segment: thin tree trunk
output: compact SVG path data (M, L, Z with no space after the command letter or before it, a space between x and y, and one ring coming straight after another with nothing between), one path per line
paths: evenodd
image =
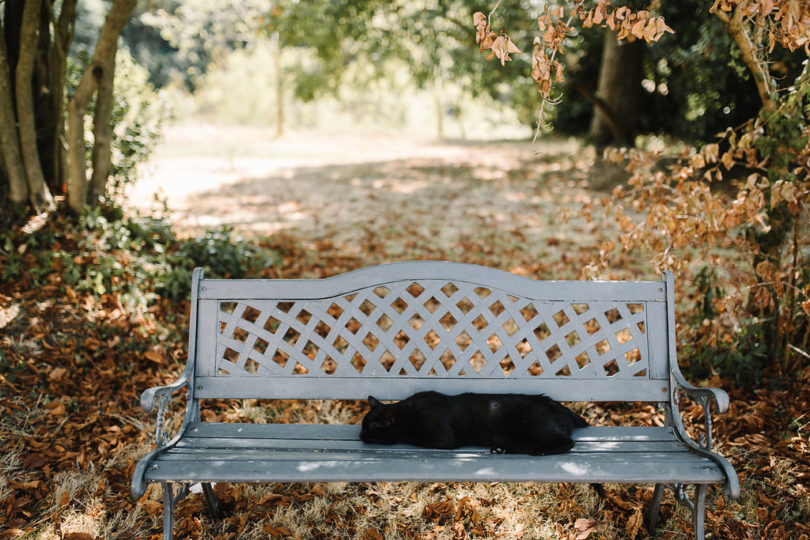
M56 124L61 114L61 107L55 108L51 96L51 82L50 78L51 68L51 47L50 0L44 0L40 9L39 29L32 84L34 104L38 154L40 158L40 165L49 190L53 193L58 193L59 186L56 180L55 160L54 160L56 140L54 134Z
M106 193L106 186L111 167L112 150L111 145L111 134L112 130L111 123L114 99L113 94L116 51L113 51L107 62L99 84L94 117L94 124L93 169L90 186L90 196L93 203L98 202Z
M280 34L276 31L272 37L274 52L273 56L274 60L274 67L276 78L276 110L277 116L276 121L277 131L276 135L279 137L283 136L285 131L285 118L283 84L283 71L281 59L282 51L280 40Z
M9 195L11 203L16 206L24 206L28 198L28 188L25 176L24 166L21 157L14 113L12 90L10 82L11 78L4 36L4 29L0 20L0 63L0 145L2 152L5 173L9 180L10 186L10 191Z
M67 132L68 148L68 203L71 210L77 213L81 212L87 201L88 184L84 151L84 131L83 118L90 100L104 78L104 71L108 69L110 56L114 56L117 46L117 40L135 5L137 0L115 0L106 17L98 38L92 60L86 69L78 86L68 105L68 128Z
M53 199L47 187L40 163L36 137L35 114L32 86L32 80L40 19L41 0L29 0L25 3L20 34L20 50L15 75L15 87L20 147L28 185L30 201L37 212L53 209Z
M67 60L67 55L74 37L76 7L78 0L63 0L58 19L53 21L55 27L53 45L51 49L51 72L50 76L51 84L51 95L54 109L59 112L58 119L54 131L54 138L56 142L53 158L56 181L59 186L59 191L63 192L67 174L66 151L64 142L65 130L65 91ZM54 20L55 16L52 11L51 15Z
M434 77L432 87L432 94L436 118L437 140L443 140L445 135L444 132L444 117L440 93L440 81Z
M621 145L632 144L634 138L638 104L640 97L641 88L643 41L619 43L613 32L606 32L600 70L598 87L596 95L605 106L596 108L590 128L589 138L599 145L611 143Z
M456 119L459 127L461 138L463 141L467 141L467 135L464 123L464 110L461 104L457 102L454 106Z

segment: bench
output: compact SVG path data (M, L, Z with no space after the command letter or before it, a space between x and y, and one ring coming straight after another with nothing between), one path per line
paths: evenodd
M728 494L737 499L740 489L735 471L726 459L712 451L711 400L721 413L728 409L728 395L720 389L693 387L681 375L676 359L673 275L666 271L661 282L538 281L471 264L419 261L376 266L325 279L229 280L204 279L201 268L193 273L188 362L177 382L144 391L140 403L150 413L157 403L156 449L140 460L134 471L131 494L140 499L150 482L162 484L164 508L164 538L171 539L175 503L188 493L190 484L200 483L213 514L223 515L210 484L218 482L409 481L511 481L656 484L646 522L654 532L664 488L669 488L692 512L696 538L703 538L707 485L723 483ZM447 450L371 445L360 442L358 425L208 423L201 420L201 400L236 399L364 399L371 394L383 400L399 400L424 389L449 393L544 393L560 401L656 402L665 412L665 426L597 426L574 430L575 447L568 453L543 456L493 454L483 447ZM705 420L698 442L687 436L678 407L683 393L702 406ZM170 438L162 417L174 393L186 393L185 413L177 434Z

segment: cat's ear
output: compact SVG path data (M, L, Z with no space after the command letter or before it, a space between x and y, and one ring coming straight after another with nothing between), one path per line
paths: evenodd
M380 401L373 397L373 396L369 395L368 398L368 402L371 408L375 408L380 407L383 405Z

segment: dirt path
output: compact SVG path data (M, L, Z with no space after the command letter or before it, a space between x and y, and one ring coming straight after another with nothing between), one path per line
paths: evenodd
M252 128L172 127L154 158L144 169L143 180L132 193L130 203L146 207L159 186L180 229L192 233L229 224L239 232L267 236L283 231L322 249L324 244L348 254L378 254L372 260L435 258L476 261L513 270L522 268L535 274L549 262L563 262L598 245L603 227L579 218L565 221L562 214L574 212L598 194L588 188L588 174L593 162L593 151L583 150L575 140L561 140L542 143L536 156L527 142L438 143L381 135L295 134L275 140L268 132ZM579 263L563 267L568 276L578 276Z

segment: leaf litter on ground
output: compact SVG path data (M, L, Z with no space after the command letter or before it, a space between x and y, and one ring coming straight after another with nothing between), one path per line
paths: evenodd
M65 251L80 270L99 262L85 250L86 239L59 218L49 224L51 242L16 254L20 279L0 282L0 519L0 538L159 538L162 512L159 490L153 487L137 502L128 493L135 462L152 448L153 418L139 410L139 395L145 388L175 380L186 355L189 302L154 298L136 310L121 300L131 274L121 273L116 291L77 290L68 275L71 262L59 263L45 276L39 270L44 255ZM573 212L599 194L588 187L593 158L567 141L552 147L547 156L528 156L507 145L475 149L467 159L422 158L369 165L323 168L194 195L196 211L217 223L235 223L231 208L241 208L242 232L253 235L256 244L277 254L276 264L256 271L256 277L324 277L374 264L404 259L443 259L484 264L534 278L576 278L616 231L614 226L576 216L566 221L559 211ZM177 538L229 539L234 538L632 538L652 535L643 520L652 492L651 486L608 485L606 500L597 500L585 485L489 484L350 483L346 484L218 484L216 490L230 514L219 523L208 518L202 496L193 493L177 508ZM711 488L705 527L717 538L808 538L810 515L809 370L792 383L766 380L758 391L736 390L730 381L715 378L704 382L730 390L729 413L715 416L716 448L730 459L740 474L744 493L740 501L726 500L717 488ZM234 402L212 403L204 418L219 421L358 422L366 410L364 402ZM661 412L651 405L599 403L581 409L592 423L662 425ZM691 536L691 517L668 492L662 503L658 538ZM651 277L634 254L625 254L607 278ZM686 401L682 413L690 425L701 425L701 406ZM126 249L112 255L125 268L133 263ZM282 192L295 205L270 204ZM0 267L11 262L9 254L0 251ZM186 234L197 232L192 219Z

